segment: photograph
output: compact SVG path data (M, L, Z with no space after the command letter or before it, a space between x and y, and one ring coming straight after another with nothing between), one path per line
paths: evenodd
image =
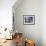
M35 16L33 15L24 15L23 18L23 23L29 25L34 25L35 23Z

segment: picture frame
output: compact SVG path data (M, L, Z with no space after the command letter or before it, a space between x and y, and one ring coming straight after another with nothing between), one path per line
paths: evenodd
M35 15L23 15L23 24L26 25L34 25L35 23Z

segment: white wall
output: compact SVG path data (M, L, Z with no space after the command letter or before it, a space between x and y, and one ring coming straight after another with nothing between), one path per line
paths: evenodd
M25 39L27 37L29 39L31 39L35 41L36 46L41 46L41 27L40 22L41 10L41 0L22 0L22 2L18 5L16 6L15 4L13 7L14 16L15 18L14 17L15 21L15 29L19 31L17 32L22 32ZM35 25L24 25L23 22L23 15L35 15Z
M13 4L17 1L15 0L0 0L0 27L6 27L10 29L12 28L12 8Z
M41 37L42 39L41 38L42 42L42 46L46 46L46 0L42 0L41 3Z

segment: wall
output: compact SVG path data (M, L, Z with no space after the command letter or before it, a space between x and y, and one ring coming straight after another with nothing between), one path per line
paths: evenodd
M42 42L42 46L46 46L46 0L42 0L41 3L41 37L42 39L41 38Z
M41 27L40 22L41 18L40 20L41 12L41 0L22 0L23 1L16 6L16 5L13 6L13 11L15 22L14 21L15 26L15 30L18 30L18 32L22 32L23 33L23 37L26 38L31 39L35 41L36 46L41 46ZM35 25L24 25L23 22L23 15L35 15ZM18 3L14 3L16 4ZM21 0L20 0L20 1L21 1Z
M15 0L0 0L0 27L6 27L10 29L12 28L12 8L13 4L17 1Z

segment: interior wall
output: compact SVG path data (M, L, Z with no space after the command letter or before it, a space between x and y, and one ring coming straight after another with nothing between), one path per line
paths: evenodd
M41 3L41 18L40 16L41 20L41 34L42 46L46 46L46 0L42 0Z
M17 1L15 0L0 0L0 27L6 27L11 30L12 28L12 8L13 4Z
M14 5L13 10L15 22L14 21L15 26L15 30L18 30L18 32L22 32L23 33L23 37L29 39L34 40L36 45L37 46L41 46L41 27L40 22L41 10L41 0L23 0L20 4L19 6L18 4L16 8L16 5ZM35 15L35 24L33 25L24 25L23 22L23 15Z

